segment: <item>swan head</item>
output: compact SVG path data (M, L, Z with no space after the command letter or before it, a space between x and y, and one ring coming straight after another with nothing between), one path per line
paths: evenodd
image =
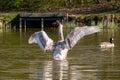
M60 20L56 20L56 25L62 27L63 27L62 22Z
M61 22L58 20L56 20L56 23L60 24Z

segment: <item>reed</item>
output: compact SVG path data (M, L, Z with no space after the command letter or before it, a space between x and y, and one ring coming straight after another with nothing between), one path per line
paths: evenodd
M109 24L105 24L101 21L97 23L99 24L96 26L98 26L102 29L117 29L118 28L118 24L114 22L109 22ZM93 22L92 20L91 25L93 25L94 27L95 24L94 20Z
M63 24L66 28L70 28L78 26L78 23L74 21L65 21Z

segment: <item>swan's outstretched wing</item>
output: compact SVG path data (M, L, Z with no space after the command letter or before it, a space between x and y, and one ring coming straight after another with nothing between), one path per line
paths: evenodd
M52 50L53 40L50 38L48 36L45 31L39 31L34 33L30 36L30 37L28 41L29 44L33 44L34 43L38 44L43 51L50 50Z
M74 47L74 46L78 41L78 40L87 35L92 34L101 30L99 28L98 26L85 26L83 27L76 27L70 32L65 40L68 44L69 48L69 49L73 47Z

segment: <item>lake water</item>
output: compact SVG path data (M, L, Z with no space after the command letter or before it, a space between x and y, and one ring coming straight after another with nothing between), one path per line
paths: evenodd
M68 52L67 60L63 61L57 61L53 60L50 52L44 53L42 52L37 44L31 45L28 44L28 39L30 35L36 31L37 31L41 30L37 28L38 29L30 28L32 29L20 30L12 30L8 29L0 30L0 80L120 80L120 29L114 30L109 29L101 30L99 33L86 36L80 40L74 48ZM101 49L96 46L102 41L108 41L110 36L114 36L115 40L114 42L115 44L115 48L105 49ZM57 36L57 29L55 28L46 28L45 30L51 38L55 41L57 41L58 37ZM64 35L66 36L71 29L64 29Z

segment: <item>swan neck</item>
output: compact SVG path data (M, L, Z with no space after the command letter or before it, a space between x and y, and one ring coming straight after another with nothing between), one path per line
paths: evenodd
M63 26L60 22L58 28L59 31L58 32L59 40L62 41L64 40L63 31Z

